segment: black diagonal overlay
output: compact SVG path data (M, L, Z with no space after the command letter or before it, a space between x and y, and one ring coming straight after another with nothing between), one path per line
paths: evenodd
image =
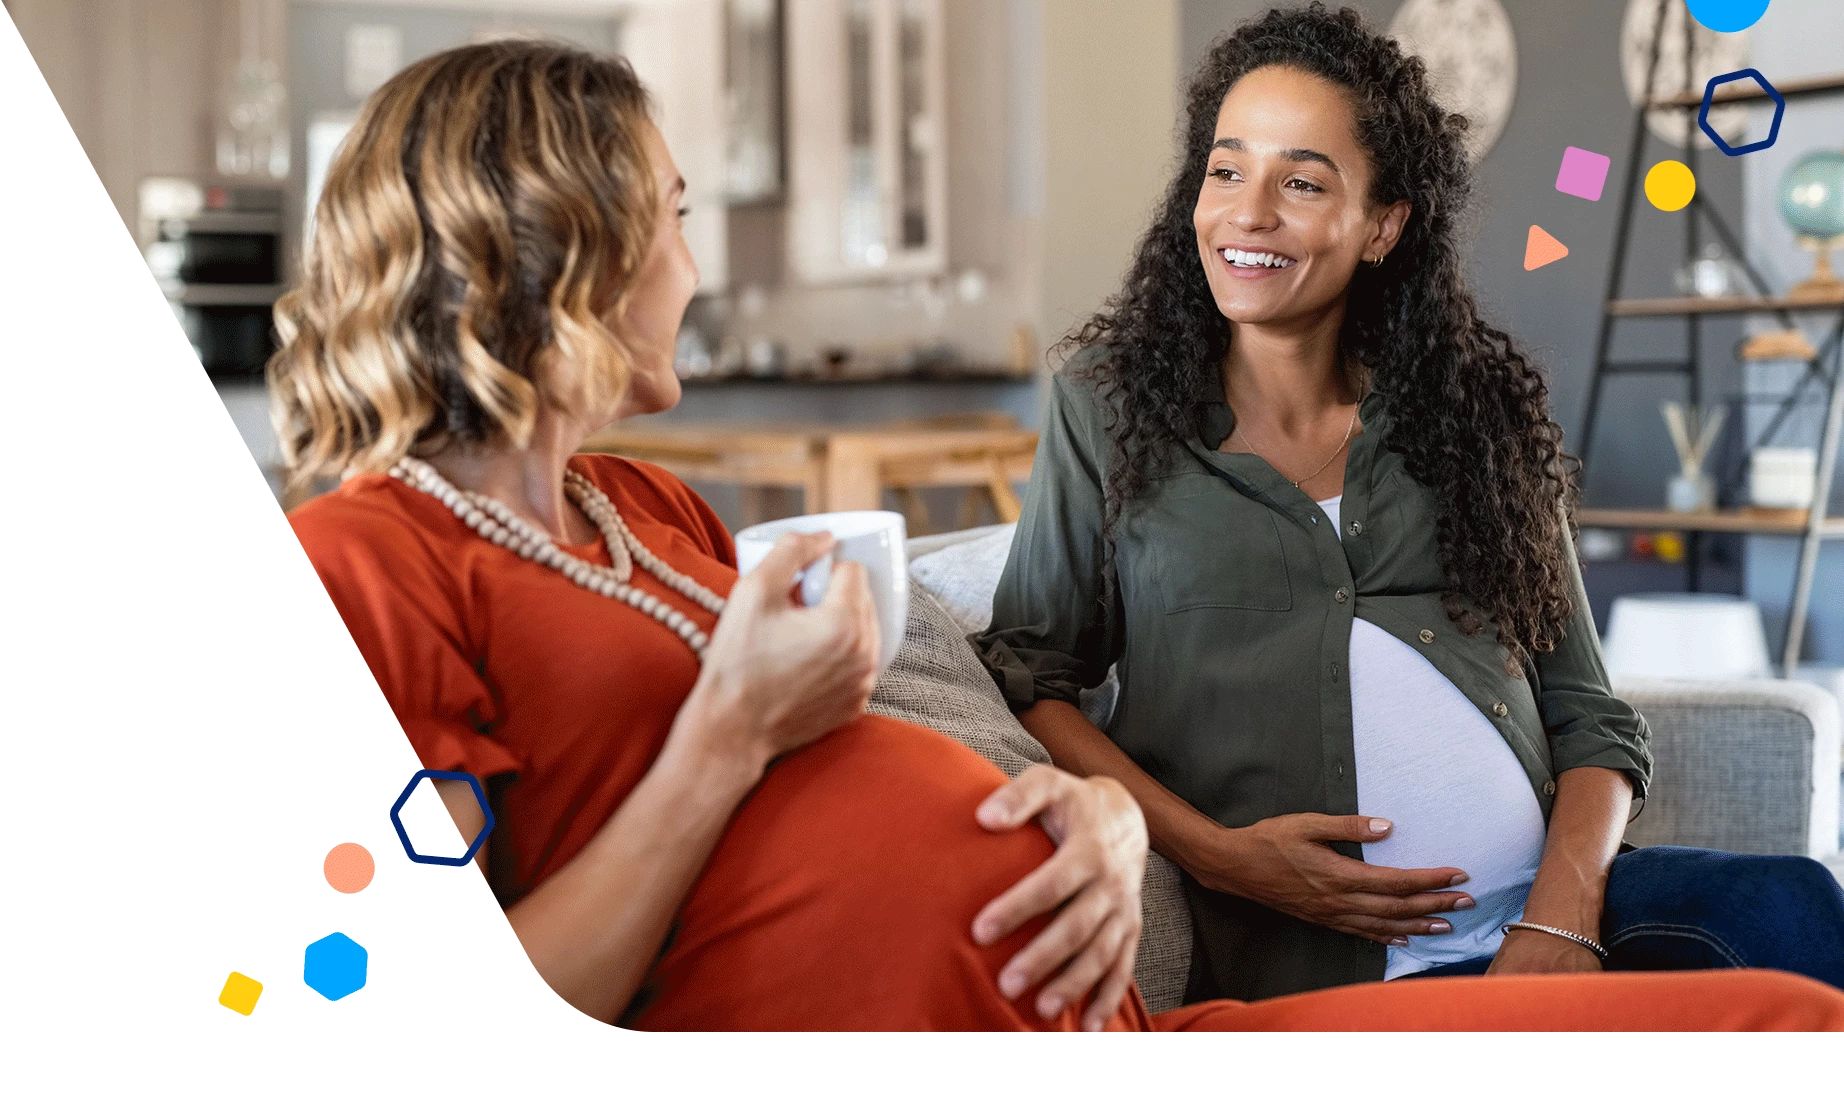
M102 985L86 999L98 1019L164 1034L167 1014L252 1031L311 1033L359 1027L394 1037L371 1048L478 1061L479 1035L516 1027L554 1035L596 1034L538 985L474 872L433 872L401 862L384 805L408 781L411 758L209 387L39 81L0 19L0 193L11 238L0 251L0 374L13 440L9 540L31 574L8 575L10 612L43 611L8 639L34 661L13 683L12 751L43 767L14 762L7 793L16 808L52 799L52 818L30 829L13 813L13 835L33 847L33 865L13 875L15 925L43 935L84 931L83 971ZM323 928L351 928L379 958L367 991L332 1010L294 983L303 941ZM381 859L377 889L355 899L331 896L319 886L319 852L329 839L368 840ZM213 992L227 965L265 976L267 996L252 1021L219 1015ZM433 831L433 804L423 804L417 823ZM26 727L34 709L50 713L45 727Z

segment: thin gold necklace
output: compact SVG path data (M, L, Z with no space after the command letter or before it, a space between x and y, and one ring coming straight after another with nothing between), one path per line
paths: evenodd
M1353 412L1345 434L1332 454L1312 473L1297 481L1287 480L1298 489L1324 472L1346 447L1353 435L1358 414L1358 406L1353 404ZM1256 448L1244 430L1242 424L1238 422L1234 435L1239 435L1252 454L1260 458L1285 479L1285 475L1269 460L1267 456Z

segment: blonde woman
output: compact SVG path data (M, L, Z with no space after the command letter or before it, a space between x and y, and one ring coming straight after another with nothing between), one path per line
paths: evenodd
M1212 1002L1150 1019L1130 984L1146 833L1138 811L1118 784L1042 769L1013 782L950 738L865 713L878 634L861 570L843 564L821 606L798 608L786 589L797 569L828 550L826 536L787 539L756 573L738 578L731 538L694 493L658 468L573 451L594 428L678 401L670 353L697 278L678 224L683 185L625 62L526 41L467 47L419 61L373 94L326 180L302 285L277 308L283 346L270 367L278 428L297 477L343 476L343 485L291 514L295 529L425 767L466 771L495 788L497 825L481 864L536 969L570 1003L600 1020L653 1028L1237 1028L1303 1026L1555 1026L1844 1027L1844 996L1788 975L1751 974L1430 985L1377 997L1362 988L1255 1005ZM445 797L466 835L482 822L464 791Z

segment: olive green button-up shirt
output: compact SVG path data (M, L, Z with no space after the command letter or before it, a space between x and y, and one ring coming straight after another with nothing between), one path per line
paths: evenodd
M1521 679L1508 674L1493 624L1468 637L1447 616L1432 493L1407 475L1402 458L1384 447L1390 417L1375 394L1359 406L1364 429L1351 443L1341 507L1343 535L1334 534L1321 507L1256 456L1215 451L1234 425L1226 403L1210 405L1196 435L1171 454L1117 523L1112 569L1103 560L1103 487L1110 447L1091 387L1066 373L1056 376L1029 492L995 600L992 625L973 641L1014 710L1046 698L1073 702L1117 666L1120 687L1107 734L1144 770L1213 821L1235 828L1287 813L1356 814L1357 801L1348 659L1352 620L1361 616L1419 652L1484 713L1519 760L1547 820L1559 773L1583 765L1623 770L1642 797L1650 771L1647 724L1633 708L1612 695L1572 549L1575 607L1564 640ZM1186 880L1197 933L1188 999L1255 999L1383 977L1386 949ZM1114 577L1115 604L1104 614L1104 574ZM1339 851L1361 859L1361 848L1348 842Z

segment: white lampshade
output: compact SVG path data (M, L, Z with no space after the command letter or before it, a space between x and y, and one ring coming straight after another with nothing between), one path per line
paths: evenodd
M1602 652L1610 675L1643 678L1713 680L1772 676L1760 610L1754 602L1739 597L1707 594L1639 594L1614 599Z

